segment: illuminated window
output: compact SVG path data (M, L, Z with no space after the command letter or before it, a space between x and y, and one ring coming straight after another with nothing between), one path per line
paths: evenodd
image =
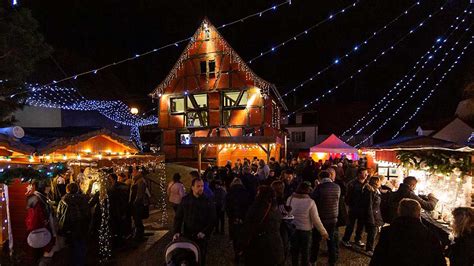
M190 145L191 143L191 134L187 133L180 133L179 136L179 143L182 145Z
M206 94L197 94L193 95L188 95L187 100L187 106L188 110L191 109L203 109L208 107L208 95Z
M190 111L192 112L187 112L186 117L186 126L189 127L204 127L208 126L208 112L206 111Z
M171 98L170 101L170 112L173 113L183 113L185 110L185 102L184 97L179 97L177 98Z
M223 106L226 107L246 107L248 100L248 95L247 91L237 91L235 92L224 92L223 97Z

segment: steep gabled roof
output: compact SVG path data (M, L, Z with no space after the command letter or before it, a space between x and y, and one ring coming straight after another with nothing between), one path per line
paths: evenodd
M253 71L222 36L214 25L205 17L194 34L190 39L190 41L184 50L167 76L149 95L154 98L158 98L158 97L177 75L178 71L182 66L185 60L189 59L189 52L199 37L206 24L215 34L219 43L223 45L225 54L230 56L231 62L237 62L239 70L245 72L248 77L254 82L256 87L260 88L264 94L268 94L271 89L275 97L280 103L286 111L287 108L274 84L271 83L261 78L253 72Z

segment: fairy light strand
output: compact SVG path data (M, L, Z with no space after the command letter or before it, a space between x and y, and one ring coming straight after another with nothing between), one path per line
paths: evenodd
M399 94L409 86L416 77L418 73L424 69L429 62L434 61L432 60L436 55L436 54L443 46L455 31L459 29L459 25L465 21L464 17L456 26L455 22L459 21L460 17L456 17L455 21L449 28L448 33L451 28L455 28L447 37L443 39L438 37L433 46L429 49L427 53L422 56L419 61L417 61L414 67L399 81L395 85L378 103L374 105L374 106L369 112L356 122L356 124L344 132L342 135L345 135L346 133L354 128L370 114L375 110L379 111L374 115L371 115L371 118L362 126L357 129L346 141L350 141L358 134L373 122L396 98ZM427 56L423 64L417 71L416 66L422 61L425 56ZM410 72L415 71L409 79L403 83L405 78L407 78ZM385 103L380 109L376 109L380 104ZM390 94L398 88L399 88L393 96ZM432 47L436 49L432 53L431 51ZM385 102L386 98L388 100ZM400 85L405 84L402 86Z
M192 40L192 36L180 40L174 41L158 48L153 49L142 53L137 53L127 58L96 68L69 76L58 80L54 80L40 87L61 83L68 80L75 79L82 76L90 74L96 74L101 71L108 68L130 61L135 60L144 56L156 53L164 49L171 47L177 47L181 44L188 41ZM280 7L287 4L291 5L291 0L288 0L272 6L260 11L232 21L221 25L217 29L225 28L231 26L235 24L244 22L244 21L254 17L260 17L264 14L276 10ZM25 91L21 92L15 94L17 95L23 93L25 93Z
M420 0L403 11L395 18L376 31L373 32L368 38L353 45L351 47L343 56L334 60L329 64L314 74L304 81L299 83L299 84L288 91L281 96L285 97L292 93L296 92L300 88L304 87L305 84L315 80L318 77L336 65L340 65L342 60L349 58L353 54L360 52L361 49L368 45L369 41L378 36L380 36L380 33L384 31L397 21L403 16L407 16L410 11L414 8L420 5Z
M263 51L258 55L254 57L247 61L247 63L251 64L256 60L264 56L277 50L281 47L284 46L289 43L295 41L300 37L306 35L321 25L329 21L333 21L335 17L346 12L346 11L354 8L360 1L361 0L358 0L334 13L332 13L329 15L324 19L309 27L293 36L282 42L264 51Z
M438 68L445 62L451 51L453 51L455 46L459 43L459 39L450 50L445 53L445 57L440 61L432 71L425 79L416 89L412 91L411 95L402 103L400 105L392 114L392 115L385 119L383 123L368 136L359 143L354 146L358 147L364 143L371 138L387 125L404 107L408 102L409 100L413 98L414 94L422 88L426 83L435 71ZM473 35L468 43L462 50L461 54L457 57L449 69L445 72L437 83L434 87L435 90L445 78L449 72L453 69L455 65L459 63L459 59L464 55L465 51L469 46L472 42Z
M431 14L419 23L406 34L390 46L381 52L372 60L361 67L346 78L333 87L329 89L319 96L305 103L299 108L292 112L287 115L288 118L293 115L302 110L326 97L337 90L337 89L348 81L353 79L360 74L370 66L375 63L379 61L379 59L393 50L402 42L407 38L412 35L420 28L426 25L427 20L428 21L435 15L444 9L443 6L449 1L446 1L444 5L439 9Z

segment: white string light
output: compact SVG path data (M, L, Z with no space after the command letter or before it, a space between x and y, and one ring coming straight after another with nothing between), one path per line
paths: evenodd
M147 51L143 53L136 53L132 56L109 64L93 69L79 73L63 78L59 80L54 80L44 85L39 88L40 89L45 86L48 86L62 82L73 79L75 80L79 77L90 74L96 74L100 71L132 60L135 60L144 56L155 53L164 49L171 47L178 47L182 43L192 40L192 36L187 38L186 38L172 42L163 46ZM260 11L236 20L220 25L217 29L225 28L244 21L254 17L260 17L264 14L277 9L281 6L288 4L291 4L291 1L285 1L278 4L273 5L270 7ZM25 91L15 94L16 95L22 93L26 93Z
M444 79L447 73L449 73L452 69L458 62L456 61L454 63L447 72L442 78L433 88L429 93L422 101L420 105L416 108L414 112L404 123L400 128L392 137L392 139L396 138L405 128L410 121L414 118L425 104L430 98L435 91L436 89ZM457 56L456 60L460 60L461 56L466 52L464 50L458 58ZM472 44L472 39L471 41L469 44ZM467 46L463 49L466 50Z
M313 30L326 22L334 20L335 17L346 12L346 11L351 9L355 7L360 1L361 0L358 0L334 13L331 13L328 17L309 27L295 35L280 43L274 46L273 46L267 50L263 51L258 55L249 60L248 63L251 64L256 60L266 55L275 51L279 48L283 46L284 46L290 42L295 41L300 37L304 35L306 35Z
M344 58L347 58L353 54L358 52L364 47L368 45L368 42L377 36L379 36L381 32L385 30L402 17L407 15L413 8L420 5L420 1L418 1L405 10L401 12L398 16L373 33L366 39L353 45L342 57L334 60L329 64L295 87L291 89L282 95L282 97L285 97L292 93L296 92L300 88L304 87L305 84L315 80L316 78L330 69L334 66L339 65Z
M453 51L455 46L459 43L459 39L448 52L445 53L445 57L440 61L429 75L425 79L416 89L412 91L411 95L393 112L392 115L385 119L383 123L367 137L356 145L354 147L358 147L372 137L388 124L400 111L414 95L426 82L429 79L436 69L440 67L449 55L451 51ZM469 46L472 42L473 35L471 39L467 45L463 48L461 53L455 60L448 70L444 73L440 79L436 84L432 90L433 92L437 88L447 75L453 68L457 64L459 63L459 59L464 55L465 51ZM416 109L419 110L420 106ZM430 91L430 96L432 93Z
M431 14L419 23L406 34L386 49L379 53L376 58L372 60L354 72L348 77L339 83L335 86L326 91L321 95L305 103L299 108L292 112L287 115L288 118L293 115L302 110L326 97L337 90L340 86L344 84L348 81L359 75L371 65L376 62L382 57L387 54L400 44L403 41L410 36L417 30L422 27L426 25L426 22L432 18L435 15L444 9L444 6L448 1L446 1L445 4L439 9Z
M438 37L433 46L417 61L413 67L402 79L398 81L392 89L377 103L372 108L369 112L357 121L352 127L345 131L342 135L344 135L348 132L354 128L362 121L372 113L381 104L385 102L385 98L388 101L380 108L376 114L371 116L371 119L362 126L351 135L346 141L350 141L352 139L364 129L372 123L396 98L404 89L408 87L415 78L418 73L433 59L436 54L443 46L455 31L459 29L459 25L465 21L464 17L456 26L456 23L461 19L459 16L454 19L456 20L450 26L448 30L443 36L445 36L450 30L454 28L454 30L449 33L446 38ZM426 58L423 64L418 70L416 70L417 66L422 60L426 55ZM415 72L408 81L404 81L412 71L416 71ZM390 94L398 88L394 96ZM467 13L468 9L467 9L462 12ZM435 49L432 53L431 51L434 47ZM402 83L404 85L401 87Z

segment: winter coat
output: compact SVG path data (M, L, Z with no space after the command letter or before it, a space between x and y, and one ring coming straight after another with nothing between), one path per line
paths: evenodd
M254 175L250 174L244 174L243 176L242 174L241 180L243 184L247 190L249 192L251 201L253 201L255 198L257 192L258 182L257 178Z
M390 266L396 266L400 265L407 266L429 266L446 265L439 240L423 225L419 219L408 217L398 217L393 221L391 225L383 228L380 235L379 241L375 249L374 254L370 263L371 266L385 265Z
M349 211L357 216L361 216L363 213L363 208L361 200L362 194L362 189L364 185L364 183L360 183L357 179L353 179L355 180L350 181L347 186L347 193L345 199L347 204L349 208Z
M474 232L470 232L472 233L454 239L454 243L449 248L447 254L450 260L450 265L455 266L470 266L474 265Z
M282 265L284 262L284 255L283 244L280 233L280 226L282 219L280 212L278 211L276 207L260 200L258 200L251 205L245 219L238 243L238 249L243 251L245 265L267 266ZM265 217L266 210L269 210L267 216Z
M362 202L364 211L362 218L365 223L370 225L377 226L381 226L384 224L380 208L381 201L381 197L380 193L377 188L374 187L369 184L365 184L363 188L362 197Z
M75 239L79 238L83 239L87 238L89 228L91 213L88 202L88 198L82 194L67 194L63 196L63 197L58 206L57 213L59 228L61 234Z
M229 220L241 219L243 221L249 207L251 203L249 191L242 185L237 184L232 186L231 186L225 198L225 207Z
M386 186L383 186L383 184L380 190L381 190L381 202L380 207L382 215L383 221L387 223L391 222L390 221L390 216L391 218L390 211L389 200L392 193L392 189ZM383 189L386 192L382 192Z
M337 179L333 182L338 185L339 185L341 191L341 195L339 199L339 206L337 222L337 226L345 226L348 222L348 215L345 200L346 191L347 191L346 185L343 180L339 179Z
M353 181L357 176L357 171L358 171L357 167L353 166L349 166L345 171L344 177L344 181L347 183Z
M207 239L209 237L215 224L216 218L216 209L214 203L204 195L196 198L192 192L183 198L178 208L174 221L174 232L179 233L183 232L184 236L192 239L196 238L197 234L201 232L205 234Z
M261 182L267 179L267 178L269 174L270 170L269 166L265 164L263 167L259 166L257 170L257 173L258 181Z
M222 210L222 212L225 208L225 198L227 193L223 187L219 187L214 190L214 200L216 207L216 209Z
M185 195L185 190L184 185L180 182L171 182L168 184L167 193L169 198L169 202L173 203L174 204L180 204L182 199Z
M298 184L295 178L291 183L287 184L289 183L284 182L285 185L284 190L284 196L285 200L289 197L296 191Z
M311 195L311 197L316 203L318 210L319 216L321 220L324 225L334 225L337 223L339 210L339 201L341 193L340 187L329 179L324 178L319 186L318 185Z
M323 235L327 233L322 223L318 213L318 210L315 203L308 195L295 193L287 199L287 206L291 206L291 213L294 217L293 223L297 230L310 231L315 228Z
M402 183L397 191L392 193L391 194L389 199L390 217L389 216L390 221L397 217L397 212L399 203L403 198L407 198L415 200L419 202L421 206L424 210L431 211L435 208L438 201L437 199L432 198L425 200L418 196L412 191L410 189L407 185Z

